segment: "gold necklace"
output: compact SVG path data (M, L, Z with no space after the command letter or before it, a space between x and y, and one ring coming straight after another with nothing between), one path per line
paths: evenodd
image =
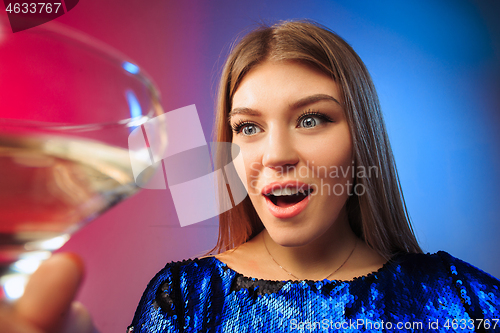
M302 280L287 270L277 262L268 249L267 245L265 241L264 235L262 233L263 242L268 254L275 263L285 272L292 277L297 280ZM357 245L357 240L356 238L355 244L349 255L345 260L338 268L323 279L321 280L326 280L337 272L343 267L350 258L355 250Z

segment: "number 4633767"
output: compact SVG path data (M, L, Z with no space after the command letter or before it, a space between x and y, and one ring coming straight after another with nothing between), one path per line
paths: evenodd
M37 14L47 13L48 14L53 13L51 12L57 13L62 3L41 3L31 2L29 3L9 3L6 8L6 12L10 13Z
M451 320L448 319L443 326L448 329L454 329L452 330L463 329L484 329L488 330L492 329L496 329L500 319L463 319L459 320L455 319Z

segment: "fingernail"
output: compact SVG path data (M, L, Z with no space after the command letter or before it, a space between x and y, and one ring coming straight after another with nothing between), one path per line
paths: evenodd
M67 257L76 264L76 265L83 273L85 270L85 265L83 260L78 254L70 252L65 252L61 254Z

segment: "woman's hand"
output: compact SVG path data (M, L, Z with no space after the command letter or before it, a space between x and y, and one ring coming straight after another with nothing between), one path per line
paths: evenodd
M92 333L97 332L86 309L79 303L73 301L82 279L84 270L81 259L75 255L69 254L56 254L42 264L36 272L31 277L24 294L12 307L6 307L0 311L0 333Z

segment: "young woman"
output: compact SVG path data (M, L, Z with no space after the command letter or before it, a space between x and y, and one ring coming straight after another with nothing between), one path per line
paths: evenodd
M242 158L235 160L236 170L248 193L248 197L236 207L220 216L220 231L215 256L169 264L152 279L143 296L128 332L255 332L363 330L436 330L477 331L500 328L500 281L444 252L422 254L411 228L375 90L365 66L349 45L329 30L313 23L293 21L255 30L243 38L235 47L225 64L220 85L216 121L217 141L234 143L240 147Z

